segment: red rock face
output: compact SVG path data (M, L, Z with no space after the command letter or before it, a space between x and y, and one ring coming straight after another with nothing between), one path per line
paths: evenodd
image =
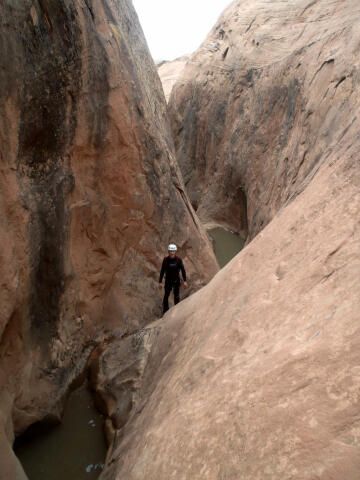
M170 311L164 318L133 338L132 354L129 341L110 346L101 360L99 387L110 386L113 395L109 410L114 422L124 419L125 401L130 395L133 401L131 413L127 413L127 423L118 431L113 453L100 479L159 480L178 478L189 480L217 479L270 480L288 479L303 480L358 479L360 466L359 410L360 276L359 246L360 242L360 175L357 154L360 145L359 138L348 144L343 156L331 155L305 190L276 216L273 221L202 289ZM114 365L126 355L132 362L127 370L114 376ZM358 126L349 128L349 139L357 138ZM126 379L133 389L121 391Z
M169 107L178 159L192 203L203 222L224 224L252 238L287 204L308 184L324 161L333 151L356 119L357 109L359 63L355 53L358 47L357 22L358 18L357 3L296 0L290 4L279 1L234 1L223 14L204 43L190 58L181 77L173 89Z
M114 440L112 454L100 479L159 480L175 479L310 480L358 480L360 467L359 406L360 217L359 114L358 3L296 0L292 2L254 0L233 2L200 50L192 56L170 99L176 147L192 201L204 221L229 225L253 240L202 289L131 339L113 344L100 356L97 383L112 421ZM115 377L113 366L122 358L131 358L131 368ZM131 386L124 396L125 379Z
M188 201L174 156L161 84L149 54L136 15L129 1L90 1L32 2L27 0L14 6L3 3L0 7L2 23L0 49L0 90L2 101L0 108L1 211L0 236L2 245L0 271L1 278L0 357L1 386L10 394L10 401L1 400L5 418L12 414L15 432L19 432L36 420L46 417L50 422L60 415L63 398L70 384L83 368L94 343L93 338L114 331L120 333L142 327L160 314L161 296L157 289L158 273L169 241L177 242L188 271L193 291L210 279L218 268L207 239Z

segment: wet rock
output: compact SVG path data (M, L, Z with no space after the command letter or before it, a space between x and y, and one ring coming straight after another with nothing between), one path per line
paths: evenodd
M72 1L49 2L25 0L21 2L2 2L0 6L0 93L2 100L0 108L0 221L1 256L0 369L1 387L11 395L11 429L18 434L37 421L55 422L61 419L64 401L69 387L85 368L87 359L97 340L114 331L124 332L142 327L161 313L161 296L157 289L158 274L166 246L171 240L179 244L188 272L193 292L209 280L217 268L208 240L189 203L175 159L166 113L166 106L160 82L131 3L126 0Z
M358 45L357 25L358 15L356 2L320 1L295 0L290 4L278 1L255 0L246 2L234 1L223 13L205 41L191 57L171 93L169 108L177 155L191 201L199 216L205 223L223 225L252 238L286 205L302 191L316 173L324 160L334 151L357 117L357 99L359 95L359 61L353 57Z
M18 459L15 455L5 435L0 430L0 480L29 480L24 471Z
M141 392L149 382L145 380L145 371L152 362L151 358L154 345L161 329L160 327L145 329L119 340L115 340L110 346L104 345L97 354L93 355L90 368L91 376L91 384L94 391L97 406L103 414L107 416L106 427L107 438L110 448L109 455L114 444L116 431L120 431L132 416L142 411L144 396Z
M0 390L0 480L28 480L19 461L12 450L11 445L14 439L13 427L11 420L11 409L13 398L6 390Z

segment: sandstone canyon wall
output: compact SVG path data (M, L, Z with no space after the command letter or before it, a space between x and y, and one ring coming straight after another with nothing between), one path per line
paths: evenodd
M207 239L188 201L174 156L161 84L130 1L93 0L61 1L26 0L13 2L6 0L0 3L0 169L1 306L0 319L0 402L1 412L0 438L5 450L7 441L35 421L58 419L68 386L81 371L94 344L94 336L100 337L108 332L122 333L140 328L160 314L161 295L156 290L159 269L168 241L178 242L187 267L193 291L208 280L218 269Z
M190 58L181 77L172 90L169 107L177 154L189 196L200 218L205 222L223 224L251 239L272 219L277 211L289 203L309 182L321 165L336 148L339 141L357 117L359 63L357 53L359 46L359 6L355 0L342 1L308 0L277 1L245 0L233 2L223 14L203 44Z
M208 480L358 480L360 467L360 370L359 365L360 327L359 323L360 301L360 172L357 155L360 147L357 124L351 127L341 143L341 155L332 154L308 186L261 231L209 284L168 312L163 318L130 339L111 345L99 359L99 391L108 403L108 411L117 430L112 453L100 480Z
M101 480L180 480L358 480L360 467L360 417L359 394L360 231L359 104L360 83L358 50L360 44L358 3L353 1L244 1L232 3L199 51L192 56L169 101L178 156L193 203L204 222L225 224L253 240L206 286L144 330L103 350L94 368L94 382L113 426L113 446ZM115 365L123 364L115 374Z
M161 62L158 66L158 73L160 77L162 83L166 101L168 101L173 87L180 76L185 66L189 56L183 56L172 61L167 61Z

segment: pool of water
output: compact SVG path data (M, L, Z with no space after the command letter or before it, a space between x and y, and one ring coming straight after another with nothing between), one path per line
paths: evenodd
M91 395L85 384L71 394L67 404L62 424L49 430L45 433L30 435L25 434L24 438L17 441L15 447L15 452L23 466L29 480L94 480L98 478L103 468L106 452L106 445L103 430L103 417L93 406Z
M94 480L98 478L103 468L106 454L106 445L103 430L103 417L94 407L91 395L85 384L73 392L68 400L62 424L43 433L25 435L16 442L15 452L23 466L29 480ZM229 262L244 246L244 240L236 234L222 228L215 228L208 231L213 243L215 255L221 268Z
M235 255L241 251L244 246L245 240L236 234L232 232L219 227L216 228L210 229L209 228L208 233L212 240L215 255L219 264L220 268L224 267Z

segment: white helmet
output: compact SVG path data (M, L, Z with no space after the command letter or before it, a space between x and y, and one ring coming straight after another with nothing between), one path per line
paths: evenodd
M169 244L168 249L169 252L176 252L177 250L177 246L174 244Z

